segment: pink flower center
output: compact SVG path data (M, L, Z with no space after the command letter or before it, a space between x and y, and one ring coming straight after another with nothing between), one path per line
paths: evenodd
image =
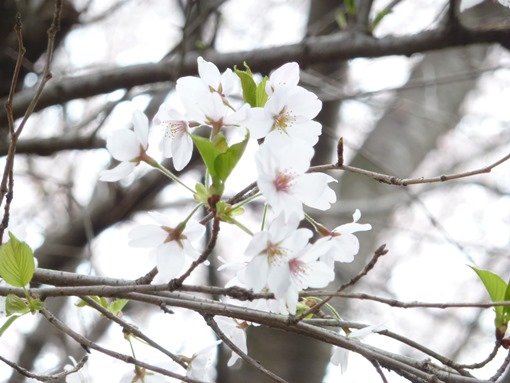
M273 184L278 192L289 192L292 188L293 181L295 177L287 172L278 172L278 173L274 180L273 179Z

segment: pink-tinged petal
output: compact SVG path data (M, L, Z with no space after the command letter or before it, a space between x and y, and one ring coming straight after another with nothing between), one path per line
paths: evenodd
M173 241L160 246L156 247L157 264L159 277L165 280L169 280L176 277L182 270L185 263L185 255L183 250Z
M295 193L304 204L311 207L322 210L326 210L330 208L330 205L336 201L336 195L334 191L328 187L328 183L335 181L335 179L323 173L310 173L304 175L296 181L295 188Z
M129 245L135 247L140 247L144 248L149 247L156 247L164 243L168 236L168 233L159 226L157 225L143 225L134 228L130 231L128 235L130 239Z
M191 138L187 132L179 137L173 140L171 144L172 151L173 155L173 160L174 168L178 171L182 170L190 161L192 156L193 148L193 143Z
M268 274L269 269L269 265L267 256L263 255L258 255L251 260L246 267L244 274L240 275L241 281L247 285L247 287L252 289L256 292L260 292L266 285Z
M216 65L203 59L202 57L198 57L197 61L198 67L198 72L200 77L205 83L213 88L213 89L218 90L220 83L221 74Z
M115 167L115 168L107 170L103 170L100 174L99 180L106 182L113 182L117 181L126 177L133 171L136 166L136 163L130 162L122 162Z
M138 143L143 146L144 149L147 149L148 145L149 123L147 116L142 112L136 109L133 113L133 118L134 130Z
M134 132L130 130L125 129L115 131L107 140L107 144L106 147L114 158L120 161L130 161L136 159L140 154L140 144L137 140Z

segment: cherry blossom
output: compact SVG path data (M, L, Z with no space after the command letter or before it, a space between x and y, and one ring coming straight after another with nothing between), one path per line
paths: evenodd
M286 86L277 88L273 94L268 100L263 108L252 108L249 116L243 124L250 132L251 137L257 139L266 137L266 140L278 140L279 143L295 139L302 139L311 146L315 145L321 132L322 128L319 122L311 120L316 117L322 107L322 103L315 94L299 86Z
M312 245L308 245L300 251L290 256L287 261L287 267L281 269L281 273L280 278L290 280L285 297L287 308L290 314L295 314L297 302L299 301L299 292L309 287L316 288L321 288L327 286L335 277L334 269L317 260L322 254L322 249Z
M284 298L290 282L288 273L284 272L288 265L289 256L303 249L307 244L312 235L311 231L305 228L298 228L300 220L296 215L292 215L288 221L285 221L285 217L281 214L271 223L267 230L256 233L253 237L245 251L245 255L251 259L246 266L247 267L238 274L239 279L255 292L260 292L267 286L277 299Z
M382 331L386 330L386 326L383 324L377 324L379 325L374 325L355 330L346 335L349 339L356 341L361 340L370 335ZM332 356L330 360L331 363L336 366L340 366L340 367L343 374L347 370L349 353L347 349L340 347L334 347Z
M197 62L199 77L191 76L186 76L178 79L177 83L180 88L185 88L190 91L180 95L183 102L190 104L195 102L201 98L204 94L211 93L216 93L222 98L230 95L236 91L238 87L239 80L236 74L229 68L222 74L214 63L206 61L202 57L198 57Z
M122 162L113 169L101 171L100 180L108 182L117 181L129 175L142 159L148 147L148 140L149 124L148 119L144 113L136 109L133 114L133 119L134 131L127 129L118 130L111 135L107 140L107 148L113 157Z
M205 233L205 227L197 222L191 221L187 222L184 227L182 223L173 228L171 220L163 214L153 212L149 213L159 225L144 225L134 228L129 234L130 240L129 245L136 247L155 247L152 253L156 256L156 260L158 271L158 279L166 281L175 277L181 272L186 263L186 256L197 259L201 253L193 247L192 242L199 240Z
M246 334L245 330L248 325L246 322L237 320L237 319L219 316L215 316L215 320L221 331L242 351L246 354L248 353L247 349L246 340ZM234 365L239 358L240 358L238 354L232 351L232 354L227 364L230 367Z
M213 375L214 371L213 361L214 353L216 346L222 342L218 341L213 344L206 347L194 354L191 358L188 365L187 370L186 376L190 378L206 382L211 382L214 380Z
M360 231L367 231L372 229L371 224L361 224L357 223L361 216L360 212L357 208L353 215L353 222L339 226L334 229L327 235L319 239L315 242L315 246L324 248L324 253L321 258L321 261L332 267L335 261L344 262L352 262L359 249L359 240L353 233Z
M155 125L160 125L165 129L164 136L161 141L159 148L165 157L169 158L173 156L173 163L176 170L179 171L183 169L189 162L191 158L193 149L193 143L189 133L189 123L184 115L172 109L166 104L162 104L154 119Z
M315 150L301 140L288 142L284 146L274 143L266 142L260 146L255 156L258 173L257 183L260 190L276 214L283 213L286 219L292 214L297 214L300 219L304 218L303 204L321 210L327 210L336 200L336 193L328 187L328 183L337 181L333 178L323 173L306 173Z
M265 89L268 96L271 96L275 90L284 87L288 87L297 86L299 82L300 75L299 70L299 65L295 62L290 62L283 65L272 72L266 84Z

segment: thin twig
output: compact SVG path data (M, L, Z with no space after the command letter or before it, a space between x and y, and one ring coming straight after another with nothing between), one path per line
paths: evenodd
M39 311L48 321L51 324L59 330L69 336L86 349L93 349L104 354L122 361L126 363L132 364L158 373L167 376L187 382L196 383L204 383L198 381L162 368L141 361L131 356L119 353L102 347L77 333L57 318L50 312L44 308Z
M380 365L377 361L373 360L374 361L370 361L374 367L376 371L379 375L380 376L383 383L388 383L388 382Z
M245 353L231 341L229 337L225 335L214 320L212 315L203 314L203 316L207 324L226 345L234 352L242 358L246 362L271 379L277 382L284 383L288 383L287 381L272 372L268 370L264 367L256 360Z
M142 332L135 327L124 321L120 318L116 316L102 306L90 297L86 296L79 296L84 301L90 306L98 311L107 318L121 326L125 331L143 340L149 345L154 348L158 350L172 359L175 363L179 364L184 368L186 368L186 364L179 357L172 353L162 346L157 343L147 336Z
M494 382L498 380L505 371L510 363L510 350L504 361L497 371L489 380Z
M387 254L388 250L385 249L385 244L383 244L375 251L372 258L368 264L364 267L362 271L348 282L342 285L337 289L337 293L340 292L346 288L355 284L373 268L377 262L380 257ZM336 295L330 295L313 306L295 318L290 319L292 323L296 323L311 315L316 313Z
M339 166L336 164L314 166L309 169L309 172L320 172L328 170L342 170L357 174L364 175L382 183L400 186L406 186L419 184L436 183L469 177L486 173L490 173L493 169L510 159L510 153L487 166L470 171L453 174L430 177L408 178L403 179L395 176L374 172L359 168L346 165Z
M74 366L71 369L65 370L59 373L50 375L42 375L33 373L20 366L19 365L8 360L0 355L0 360L18 372L22 375L32 379L38 380L42 382L47 382L57 380L66 377L66 376L76 372L83 368L88 359L88 355L86 355Z

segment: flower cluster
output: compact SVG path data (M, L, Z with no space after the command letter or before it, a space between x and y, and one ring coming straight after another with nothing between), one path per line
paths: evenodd
M136 111L133 116L134 131L120 130L107 139L107 146L113 157L121 162L115 169L104 171L99 178L104 181L116 181L129 174L141 161L161 171L193 192L198 205L183 222L173 222L161 214L151 214L158 224L136 227L130 234L130 244L139 247L151 247L155 256L160 280L167 281L181 274L189 260L197 260L200 253L191 243L201 239L205 232L204 226L191 219L200 206L205 206L218 220L236 225L251 236L244 254L219 269L236 268L235 278L229 284L236 284L256 292L273 293L274 300L266 300L265 310L288 314L297 314L300 300L299 294L303 289L326 287L334 278L334 262L351 262L359 250L359 242L354 233L371 229L371 225L357 223L361 215L358 210L354 213L353 222L339 226L331 231L312 219L305 211L305 207L327 211L336 200L336 194L328 185L336 180L325 173L314 171L310 166L322 128L314 119L321 110L322 104L315 94L298 85L300 76L298 63L286 63L261 81L256 81L250 70L228 69L223 73L213 64L199 57L197 61L199 77L187 76L177 80L176 92L184 107L178 110L168 103L161 105L153 121L163 132L159 148L163 157L172 158L174 170L181 171L189 164L194 149L198 151L207 169L206 181L192 189L183 184L177 177L147 154L149 127L148 119L142 112ZM257 140L258 148L255 154L257 188L251 196L232 206L223 198L224 184L241 157L250 139ZM263 215L262 230L254 233L238 220L244 206L256 198L262 198L273 214ZM221 318L218 324L239 349L246 353L245 322L241 325L231 318ZM301 227L304 218L309 221L321 237L313 242L313 230ZM208 139L198 134L198 127L210 128ZM241 133L242 141L232 142L233 130ZM238 355L233 355L228 365L235 363ZM260 309L260 301L253 303Z

